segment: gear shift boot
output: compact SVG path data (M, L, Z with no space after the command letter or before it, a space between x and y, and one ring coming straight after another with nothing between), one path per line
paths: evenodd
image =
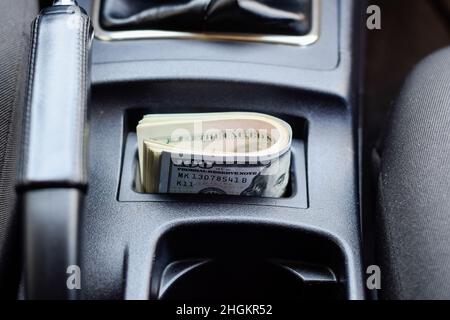
M102 26L105 30L117 31L122 30L141 30L145 29L188 32L254 34L299 36L307 34L311 30L312 0L103 0L101 9L100 18Z

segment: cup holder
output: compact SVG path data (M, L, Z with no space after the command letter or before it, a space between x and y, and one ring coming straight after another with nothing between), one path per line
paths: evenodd
M165 233L158 243L154 265L152 270L150 299L167 300L199 300L268 299L296 300L303 299L345 299L346 295L345 285L344 260L339 249L331 240L315 234L302 231L294 231L270 225L198 224L190 226L178 227Z
M206 260L202 261L181 261L170 264L164 271L158 298L162 300L203 300L216 299L220 300L243 299L269 299L274 300L323 299L331 299L337 297L337 279L335 275L330 269L311 265L298 265L294 267L282 262L261 261L217 260Z

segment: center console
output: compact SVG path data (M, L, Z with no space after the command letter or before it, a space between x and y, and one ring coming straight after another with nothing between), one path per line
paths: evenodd
M77 1L93 18L96 35L92 51L92 96L89 108L89 187L81 220L81 241L82 299L221 299L226 298L365 299L363 271L360 201L358 96L359 62L355 58L360 47L359 36L360 3L356 0L336 1L312 0L310 10L305 13L311 25L300 34L268 34L217 30L213 32L192 28L186 31L172 28L157 30L151 25L118 27L105 24L103 1ZM292 125L294 138L289 188L285 196L278 199L214 195L142 194L136 184L137 147L135 127L144 114L223 111L255 111L277 116Z

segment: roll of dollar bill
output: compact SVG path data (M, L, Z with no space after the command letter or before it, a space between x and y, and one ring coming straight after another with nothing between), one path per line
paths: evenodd
M289 124L282 120L265 114L246 112L226 112L224 113L160 114L146 115L137 126L140 177L143 190L148 193L178 193L219 194L266 197L281 197L285 193L289 181L290 163L290 151L292 140L292 130Z

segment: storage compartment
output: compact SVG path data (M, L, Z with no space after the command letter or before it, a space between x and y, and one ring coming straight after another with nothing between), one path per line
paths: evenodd
M282 206L291 206L301 208L307 208L308 204L305 154L306 134L307 130L306 123L303 118L284 116L280 117L291 125L293 129L293 141L291 151L291 167L288 187L282 198L267 198L249 197L225 195L205 195L191 194L187 195L179 194L155 194L143 193L140 182L137 149L136 127L140 119L146 114L156 113L155 111L147 109L128 109L125 115L124 128L125 141L123 153L123 159L119 192L118 199L125 202L144 201L171 201L182 200L187 198L191 201L205 201L238 202L254 204L270 204L275 203ZM190 112L196 112L196 108L189 108ZM209 111L202 110L204 112L213 112Z
M167 299L171 300L198 299L214 300L220 299L345 299L342 273L343 259L339 249L332 241L318 235L271 226L244 224L240 225L222 224L200 224L181 227L170 230L161 237L157 247L151 283L151 299Z

